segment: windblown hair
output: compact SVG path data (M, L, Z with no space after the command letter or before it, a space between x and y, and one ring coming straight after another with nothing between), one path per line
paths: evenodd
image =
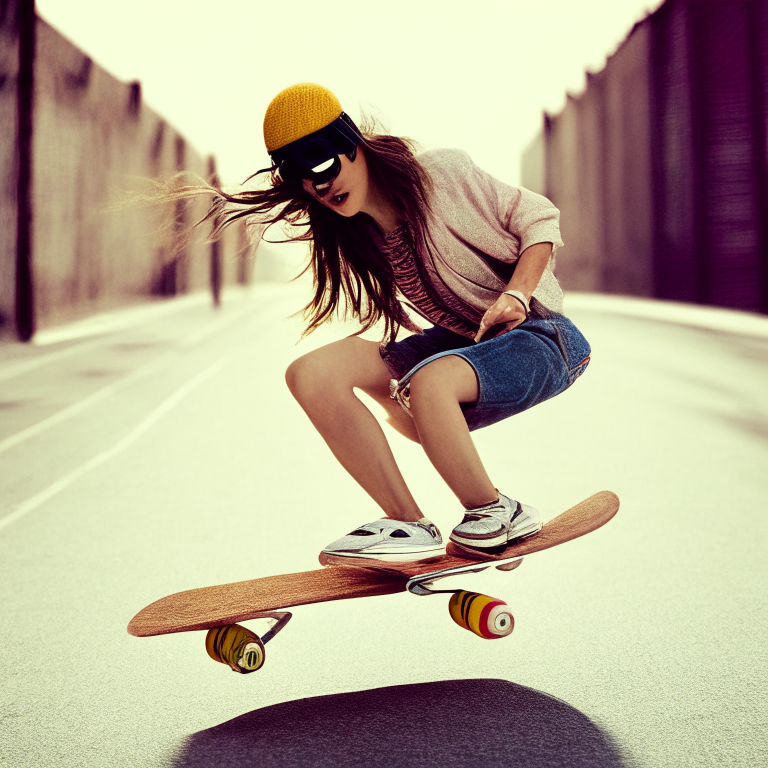
M314 280L314 297L303 309L306 335L337 315L347 318L350 314L360 320L362 333L384 319L384 337L392 341L407 318L399 300L391 266L379 249L384 235L370 216L360 213L352 217L343 217L328 208L305 191L301 180L282 178L275 168L257 173L270 173L268 188L228 193L217 184L178 187L165 195L179 199L209 193L213 198L209 211L195 227L211 222L211 240L220 237L226 227L239 220L251 217L263 225L285 223L286 242L302 241L311 243L311 259L300 276L311 270ZM414 155L414 143L408 139L372 132L373 124L367 121L361 126L365 142L363 149L372 181L406 220L414 249L429 248L428 222L431 188L430 179Z

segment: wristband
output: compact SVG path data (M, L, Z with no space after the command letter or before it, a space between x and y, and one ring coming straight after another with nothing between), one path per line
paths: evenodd
M509 295L518 300L522 304L524 308L526 313L526 317L530 315L530 308L527 300L525 296L521 291L513 290L508 290L503 292L503 294Z

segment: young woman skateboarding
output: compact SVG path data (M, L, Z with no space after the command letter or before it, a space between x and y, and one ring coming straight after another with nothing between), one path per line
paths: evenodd
M514 415L567 389L588 365L590 347L580 332L562 313L562 291L552 271L554 249L561 244L557 210L545 197L502 183L474 165L465 151L435 150L415 156L408 140L359 131L331 91L307 82L287 88L271 101L264 118L264 140L272 161L269 189L229 195L217 189L210 214L215 234L238 218L249 217L266 224L281 221L307 228L296 238L310 241L314 296L305 311L309 332L337 312L349 307L365 331L383 319L385 337L381 344L354 335L300 357L287 370L286 379L291 392L342 465L368 493L385 514L327 545L323 551L336 556L402 561L430 558L443 550L442 534L423 514L402 477L381 426L353 390L357 387L383 406L394 429L418 443L465 509L449 539L467 548L494 549L542 528L537 510L499 491L483 466L469 432ZM405 312L401 300L433 326L422 331ZM414 333L397 340L401 326Z

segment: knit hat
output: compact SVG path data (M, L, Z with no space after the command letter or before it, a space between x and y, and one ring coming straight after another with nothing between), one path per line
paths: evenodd
M276 95L268 106L264 120L263 129L264 139L267 151L271 153L297 140L324 128L340 117L343 111L340 102L332 92L323 86L311 83L299 83L285 89Z
M274 165L283 179L310 179L316 190L328 185L340 173L341 167L340 155L345 155L354 162L358 145L365 144L365 140L353 121L341 109L340 101L327 88L311 83L301 83L283 90L270 103L264 119L264 133L265 143Z

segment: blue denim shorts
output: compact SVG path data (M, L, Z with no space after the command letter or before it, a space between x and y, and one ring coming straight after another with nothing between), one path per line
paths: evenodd
M511 331L479 343L438 326L381 347L381 355L394 380L392 384L393 395L405 406L408 397L407 386L410 379L420 368L441 357L455 355L467 361L475 371L479 387L478 401L461 405L469 429L474 430L490 425L529 408L564 391L583 373L589 362L590 346L582 334L570 320L558 313L548 312L546 317L533 316Z

